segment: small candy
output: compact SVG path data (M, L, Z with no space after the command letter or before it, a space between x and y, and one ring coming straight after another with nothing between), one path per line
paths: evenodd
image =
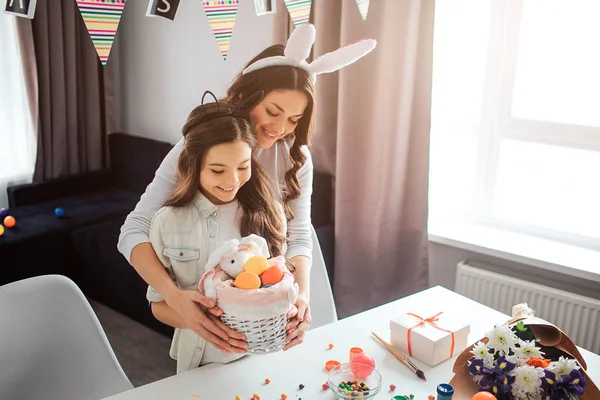
M335 346L331 343L329 343L328 347L330 348L328 349L333 349L334 347Z
M253 393L253 396L256 400L260 400L260 395L255 393L254 395Z
M4 224L6 228L12 228L16 225L16 221L14 217L10 216L6 216L4 220Z
M1 224L0 227L0 236L1 236L3 235L5 230L3 226Z
M304 384L300 384L299 386L299 390L300 390L304 389L305 385Z
M281 394L281 400L286 400L288 396L285 394Z
M328 382L326 382L322 384L322 388L323 390L327 390L329 387L329 386Z
M394 391L396 388L397 387L393 384L389 384L391 385L389 387L390 391Z
M235 400L241 400L241 396L237 395L235 398Z
M269 378L266 378L264 382L264 383L268 385L271 381Z
M63 208L59 207L57 208L55 208L54 213L57 218L64 218L65 216L65 210Z
M332 369L341 365L339 361L334 360L330 360L326 362L325 367L326 370L329 371Z
M5 208L0 208L0 220L5 218L9 214L9 210Z
M433 395L428 395L428 400L435 400L435 396Z

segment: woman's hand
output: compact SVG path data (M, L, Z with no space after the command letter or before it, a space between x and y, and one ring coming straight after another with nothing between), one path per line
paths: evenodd
M220 321L218 317L222 314L222 310L216 306L214 300L204 296L197 291L176 289L165 298L167 304L176 312L180 315L187 327L225 353L246 353L248 347L245 335L237 332L228 327Z
M286 339L287 343L283 350L287 350L303 342L305 333L309 328L312 321L311 317L309 300L307 295L299 295L294 307L288 312L287 316L290 320L286 326L287 335Z

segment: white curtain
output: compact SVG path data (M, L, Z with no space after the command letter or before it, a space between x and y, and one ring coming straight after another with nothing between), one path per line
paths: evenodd
M31 82L28 82L32 70L35 71L35 63L31 48L23 48L28 39L32 39L30 21L17 21L18 17L0 14L0 147L0 207L8 207L8 202L6 192L6 187L15 184L31 182L35 166L37 142L37 118L38 114L36 98L27 95L31 87Z

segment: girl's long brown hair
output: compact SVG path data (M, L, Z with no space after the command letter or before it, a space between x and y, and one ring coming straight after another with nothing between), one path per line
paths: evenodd
M248 120L247 114L224 102L200 105L192 111L183 127L184 145L178 159L178 171L179 175L176 187L164 206L179 207L187 206L196 196L199 189L200 173L206 155L209 149L216 145L241 140L248 144L252 150L257 144L254 131ZM243 236L254 234L264 237L268 243L271 256L281 255L284 242L282 214L273 195L268 175L252 155L251 162L251 177L239 190L236 197L242 209L243 213L240 224L240 231Z
M293 200L297 199L301 193L301 189L297 175L298 171L306 163L306 158L301 149L303 145L310 145L310 136L315 110L314 86L309 74L301 68L290 66L272 66L253 71L247 74L239 74L228 89L226 99L233 104L245 101L249 97L259 91L264 91L265 95L274 90L296 90L305 94L308 99L307 107L294 132L295 139L290 151L290 160L293 167L287 171L285 177L286 185L288 189L283 198L284 208L287 219L291 220L294 216L289 204ZM246 67L261 59L273 56L284 56L284 45L273 45L264 50L248 63Z

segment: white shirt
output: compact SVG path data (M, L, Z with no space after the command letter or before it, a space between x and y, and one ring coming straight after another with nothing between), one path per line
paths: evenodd
M118 245L119 250L129 262L132 249L139 244L150 242L149 235L151 221L153 216L164 204L176 186L177 178L177 159L184 145L182 138L167 155L156 172L155 177L148 187L133 211L127 217L121 229ZM313 187L313 168L312 159L308 149L305 145L302 149L307 161L298 171L298 178L301 189L301 197L289 203L295 217L288 225L287 250L285 256L289 258L300 255L312 258L311 214L311 198ZM282 202L284 192L287 188L285 181L285 174L292 166L289 156L293 138L285 140L279 140L271 147L267 149L257 149L255 153L258 160L272 180L272 186L276 199Z
M240 226L242 211L237 201L224 205L216 206L198 191L197 197L186 207L162 207L152 219L149 237L157 256L177 286L186 290L197 290L198 284L205 271L205 265L211 253L223 243L232 239L241 239ZM242 354L225 354L191 330L176 328L171 345L170 356L177 360L177 374L213 362L226 363L242 357ZM146 298L151 302L159 302L165 299L149 285ZM284 222L282 234L287 233L283 209L280 205L281 216Z

